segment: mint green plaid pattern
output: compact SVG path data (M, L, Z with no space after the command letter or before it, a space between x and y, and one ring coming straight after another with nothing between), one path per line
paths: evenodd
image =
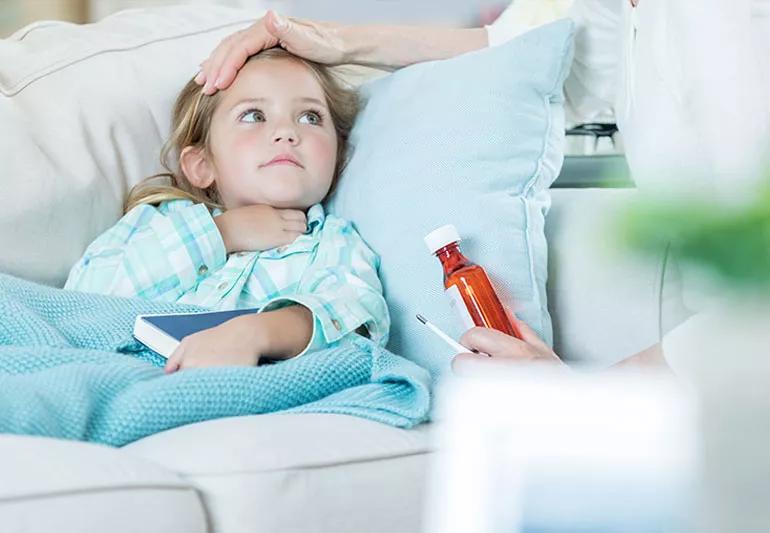
M227 255L222 238L213 219L219 212L211 213L204 205L185 200L174 200L157 206L140 205L130 211L114 226L97 238L71 270L64 288L78 291L197 305L216 310L259 308L261 312L299 303L310 309L314 316L314 332L310 343L303 352L330 347L364 325L371 339L382 346L387 342L390 320L378 274L379 258L365 243L349 222L326 213L319 203L308 209L308 232L289 245L260 252L241 252Z

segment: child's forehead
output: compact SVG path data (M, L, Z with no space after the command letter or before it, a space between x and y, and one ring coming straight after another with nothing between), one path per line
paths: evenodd
M233 84L225 93L225 99L230 100L248 98L270 100L292 100L313 98L325 101L323 90L315 76L308 67L297 61L271 58L272 59L253 60L246 63L239 72Z

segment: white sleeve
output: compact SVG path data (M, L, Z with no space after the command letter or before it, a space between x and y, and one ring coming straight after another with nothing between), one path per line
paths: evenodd
M576 24L574 61L571 70L565 82L565 91L567 120L574 123L593 122L615 122L614 108L619 85L624 46L623 2L628 0L576 0L567 14Z
M485 27L487 31L489 46L498 46L531 29L535 24L533 17L534 3L543 0L516 0L509 5L498 17L492 24Z
M770 69L770 51L760 45L759 38L769 38L761 33L761 3L765 5L765 22L770 18L770 3L753 0L732 0L728 2L702 2L677 0L669 8L669 25L671 37L676 36L681 48L682 63L686 66L679 81L682 109L703 145L699 151L707 162L706 172L712 173L717 182L715 192L721 195L746 194L753 195L759 180L763 179L763 167L767 162L767 148L770 141L770 109L767 104L769 96L763 77Z
M566 14L576 23L575 52L572 69L565 83L566 110L568 122L614 121L614 106L623 48L622 0L576 0ZM500 45L540 24L547 22L549 13L539 3L543 0L515 0L491 25L486 26L489 46ZM552 18L558 18L558 2L553 1Z

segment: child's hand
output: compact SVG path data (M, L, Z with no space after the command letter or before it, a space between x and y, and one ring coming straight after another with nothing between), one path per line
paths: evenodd
M278 209L268 205L254 205L231 209L214 218L224 241L228 253L240 251L262 251L292 243L297 237L306 232L307 228L307 221L305 213L299 210L287 209Z
M258 315L244 315L230 320L218 326L185 337L168 359L164 369L166 373L172 373L178 370L186 368L223 366L256 366L262 354L264 338L259 327Z

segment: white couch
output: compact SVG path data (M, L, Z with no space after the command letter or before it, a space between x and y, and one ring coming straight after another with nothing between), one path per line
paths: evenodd
M148 437L119 449L53 439L0 435L0 530L7 532L87 531L136 532L417 532L421 529L424 483L432 449L430 425L406 431L346 415L276 415L225 418L187 426ZM158 170L157 154L168 127L171 102L182 82L196 71L197 64L222 37L247 24L257 14L203 6L123 13L86 28L60 23L37 23L0 44L0 157L5 164L0 183L4 202L0 215L0 271L53 285L62 285L68 270L91 240L119 217L121 200L132 183ZM633 189L570 188L553 190L553 207L546 226L551 250L549 293L557 350L570 359L604 366L657 342L661 327L663 261L641 264L603 250L601 234L595 231L602 219L635 195Z

